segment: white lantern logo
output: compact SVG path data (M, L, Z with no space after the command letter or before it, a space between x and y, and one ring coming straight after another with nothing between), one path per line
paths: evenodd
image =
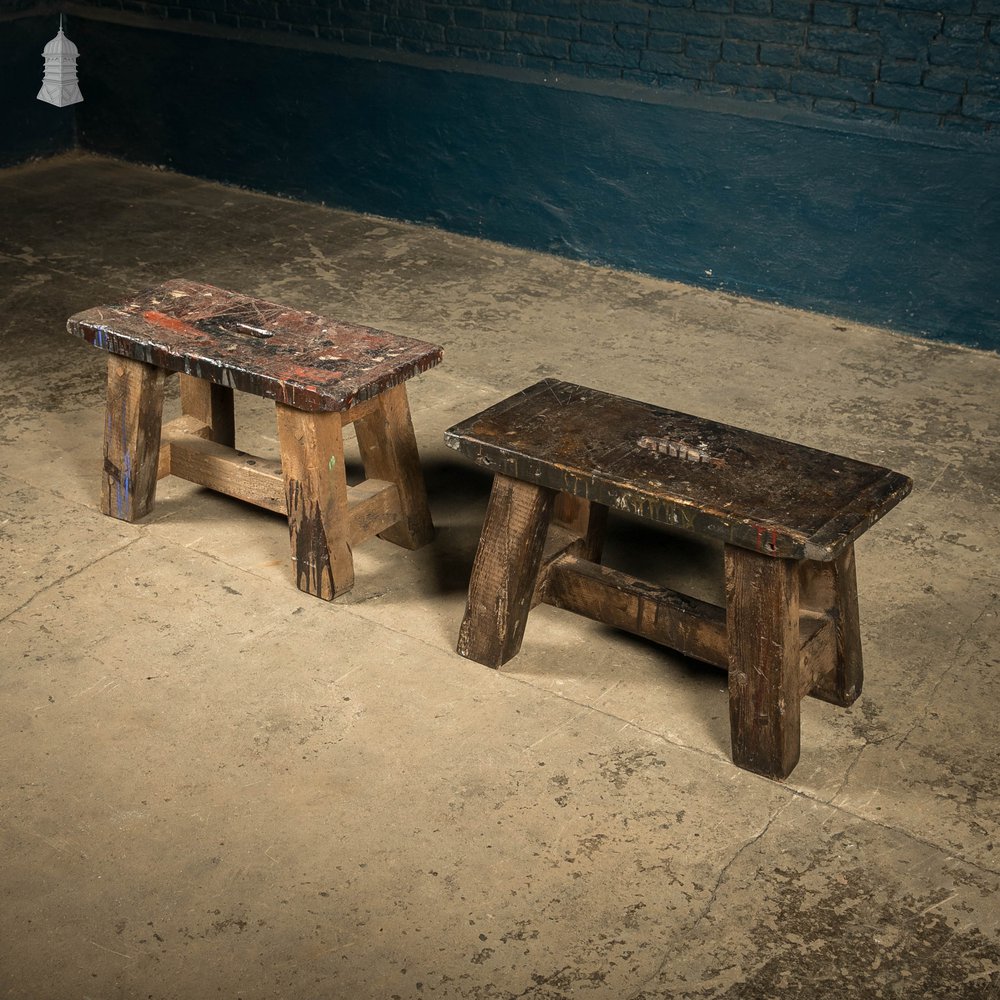
M77 46L64 35L61 16L58 35L47 43L43 49L44 73L42 86L37 96L38 100L60 107L82 102L83 98L78 85L76 65L78 54Z

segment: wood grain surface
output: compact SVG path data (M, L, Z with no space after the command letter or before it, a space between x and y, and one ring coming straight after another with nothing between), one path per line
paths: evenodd
M70 317L67 325L69 332L108 352L267 398L306 411L344 410L440 363L441 347L368 327L350 324L193 281L174 279L113 305L97 307Z
M726 632L729 666L729 704L733 762L739 766L770 777L785 778L794 767L800 756L800 647L797 564L789 559L775 559L728 544L725 549L726 595Z
M911 480L891 470L713 421L548 378L447 430L445 443L488 469L774 557L829 561L910 492Z
M165 377L163 370L139 361L113 356L108 358L108 371L104 441L104 459L101 509L104 514L130 522L140 519L153 509L155 502Z

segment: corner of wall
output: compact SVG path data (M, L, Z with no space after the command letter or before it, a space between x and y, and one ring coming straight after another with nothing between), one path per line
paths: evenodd
M76 107L57 108L37 100L43 70L42 49L55 33L59 21L47 5L24 4L0 20L0 62L4 76L4 98L0 103L0 167L9 166L37 158L56 155L76 148Z

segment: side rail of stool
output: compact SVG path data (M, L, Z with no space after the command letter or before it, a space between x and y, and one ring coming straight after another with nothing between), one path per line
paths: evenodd
M172 475L212 490L286 516L288 508L281 461L261 457L216 443L211 438L211 427L190 416L182 416L164 425L161 438L157 479ZM349 527L347 540L353 546L389 528L401 519L403 511L396 484L368 478L358 485L347 487ZM360 413L351 417L358 420Z
M734 761L743 767L773 777L787 777L799 758L799 701L808 695L846 708L860 695L863 675L853 544L829 562L775 558L727 544L725 548L727 607L720 607L601 564L601 550L608 507L497 474L471 576L468 599L457 646L460 655L497 669L518 654L531 608L544 603L634 634L729 672L730 706Z
M725 607L718 606L571 554L577 538L561 543L562 551L542 565L533 603L543 603L584 616L657 643L700 661L728 671L731 659ZM800 653L798 697L809 695L845 707L852 704L861 690L861 654L854 658L857 668L849 684L837 684L833 664L836 649L839 612L832 604L828 609L799 607L798 627ZM800 563L801 573L814 564ZM550 533L567 534L554 526Z

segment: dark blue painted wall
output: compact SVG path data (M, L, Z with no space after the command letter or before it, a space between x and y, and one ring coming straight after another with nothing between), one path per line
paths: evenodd
M258 31L276 39L294 37L342 42L383 55L409 53L456 59L466 63L536 70L553 76L634 82L650 89L731 97L740 101L772 102L833 117L983 133L1000 122L1000 0L293 0L75 0L105 12L139 12L151 22Z
M439 225L451 230L820 310L936 338L1000 351L1000 145L970 142L951 148L903 138L898 131L859 134L751 116L573 92L530 83L275 47L76 21L85 102L79 109L81 143L91 149L233 183L387 216Z
M8 166L34 157L51 155L71 149L75 144L75 117L73 107L59 109L36 99L42 80L43 65L42 48L58 31L58 17L32 17L0 22L0 71L2 78L0 105L0 166Z

